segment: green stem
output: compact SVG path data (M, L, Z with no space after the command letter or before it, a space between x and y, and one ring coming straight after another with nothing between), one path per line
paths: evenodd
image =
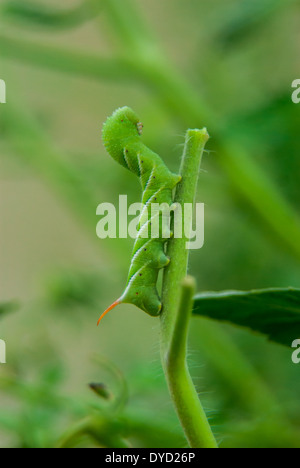
M187 239L184 235L180 238L172 238L168 245L168 251L171 261L164 274L162 299L163 303L163 311L161 315L161 350L163 367L173 403L186 436L192 448L216 448L217 445L189 373L186 360L186 347L188 328L192 304L192 300L195 288L194 283L189 279L183 282L187 272L189 251L186 247ZM208 139L207 129L201 130L188 130L181 170L182 180L177 189L175 202L182 206L186 203L194 203L200 165L205 144Z
M172 260L169 266L165 269L163 285L163 295L162 295L164 311L162 314L162 323L163 339L170 337L175 319L174 314L177 309L180 293L179 286L187 274L189 251L186 247L187 238L184 235L180 237L175 237L169 241L168 246L167 254ZM209 137L206 129L201 130L187 130L184 152L180 172L183 180L178 184L174 201L183 207L185 203L194 203L199 173L204 147Z

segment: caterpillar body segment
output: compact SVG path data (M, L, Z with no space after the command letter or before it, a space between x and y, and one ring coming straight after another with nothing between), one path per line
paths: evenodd
M151 237L152 223L163 216L160 212L152 214L152 206L165 204L170 207L173 203L173 190L182 178L178 175L171 173L159 156L142 143L141 136L143 126L134 111L127 107L123 107L114 112L112 116L108 118L103 127L103 142L108 152L115 161L138 176L143 190L142 203L144 207L139 220L138 231L133 250L131 263L125 289L121 297L110 306L101 316L98 323L109 310L121 303L128 303L133 304L152 316L157 316L161 313L162 305L157 289L157 282L159 270L167 266L171 260L165 255L165 245L169 237L160 227L155 237Z

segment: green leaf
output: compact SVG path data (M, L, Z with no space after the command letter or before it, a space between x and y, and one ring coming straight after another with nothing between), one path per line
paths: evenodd
M211 318L217 320L248 328L255 332L261 333L267 336L270 340L290 347L294 340L300 338L300 289L288 288L275 289L253 290L247 292L241 291L207 292L196 295L193 310L193 314Z

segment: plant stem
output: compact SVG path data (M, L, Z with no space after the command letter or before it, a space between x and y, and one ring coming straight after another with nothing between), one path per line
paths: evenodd
M186 436L192 448L216 448L217 445L189 373L186 360L186 349L188 326L191 313L192 300L195 289L194 281L187 279L183 282L187 272L189 251L186 247L187 238L184 234L181 238L174 238L170 240L167 251L171 261L164 274L162 299L163 303L163 311L161 315L161 350L163 367L173 403ZM181 169L182 180L177 189L175 201L183 207L185 203L194 203L200 165L205 144L208 139L207 129L201 130L188 130L186 140Z
M163 301L162 326L164 338L168 338L168 344L175 319L174 313L177 309L180 295L180 285L187 273L189 251L186 247L187 237L184 235L179 238L172 238L168 244L167 254L171 259L170 265L165 270L163 284L163 290L162 297ZM174 202L183 207L185 203L194 203L198 180L198 176L204 147L209 137L206 129L201 130L187 130L185 145L180 171L183 180L178 184Z

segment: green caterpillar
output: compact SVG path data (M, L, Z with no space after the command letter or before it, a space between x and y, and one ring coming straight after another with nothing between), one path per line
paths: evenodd
M111 157L124 167L139 177L143 190L142 205L149 208L152 203L160 204L165 203L172 205L174 188L181 181L181 176L171 173L159 156L144 145L141 140L143 126L134 111L126 106L115 111L112 116L108 118L103 127L103 141L106 148ZM133 304L152 316L158 316L162 308L161 301L156 287L159 270L166 267L170 261L165 252L164 245L167 240L160 230L159 238L145 238L141 235L151 223L151 219L148 214L150 210L148 208L146 216L142 212L139 220L138 233L134 246L132 259L125 290L120 298L115 301L101 316L98 322L112 309L120 303L128 303Z

